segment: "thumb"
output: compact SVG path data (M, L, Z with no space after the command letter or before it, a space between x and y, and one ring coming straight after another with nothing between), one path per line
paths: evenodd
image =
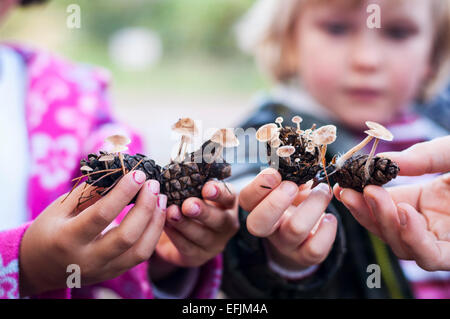
M394 161L399 165L400 169L399 175L408 176L417 176L425 174L445 172L450 171L450 134L449 136L438 138L431 141L416 144L401 152L387 152L378 154L378 156L388 158Z

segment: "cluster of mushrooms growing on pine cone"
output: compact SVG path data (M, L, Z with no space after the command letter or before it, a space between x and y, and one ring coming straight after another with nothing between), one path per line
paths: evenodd
M211 179L223 180L231 175L231 165L224 160L222 154L224 148L237 146L239 142L231 129L220 129L196 151L191 153L187 153L188 145L193 143L194 137L198 132L195 122L189 118L182 118L172 126L172 130L182 135L177 155L170 163L163 167L159 166L155 161L142 154L131 155L123 153L128 149L127 145L131 142L127 137L120 135L112 135L105 140L114 146L109 152L101 151L97 154L89 154L87 158L80 161L82 176L76 178L77 182L74 187L80 182L82 178L87 177L86 184L87 186L79 200L79 205L93 197L92 191L95 191L102 196L108 193L126 173L135 170L140 170L145 173L147 180L154 179L160 182L161 187L160 192L168 196L168 206L173 204L181 206L182 202L189 197L201 197L201 191L204 184ZM135 203L136 197L129 203Z
M319 183L326 181L329 183L329 177L333 176L334 180L343 188L351 188L362 193L364 187L368 185L383 185L396 177L399 171L398 165L389 159L374 156L376 148L380 140L393 141L393 135L383 126L377 123L369 121L365 122L369 129L365 131L368 136L360 143L338 158L334 156L331 163L327 166L325 157L327 146L336 140L336 126L328 125L317 128L315 124L310 128L305 130L301 129L302 118L296 115L292 118L293 126L282 126L283 118L279 117L272 123L261 126L255 134L258 141L266 143L269 165L277 169L281 175L282 179L294 182L298 185L304 184L313 179L313 187ZM354 155L373 139L375 139L371 152L367 155Z

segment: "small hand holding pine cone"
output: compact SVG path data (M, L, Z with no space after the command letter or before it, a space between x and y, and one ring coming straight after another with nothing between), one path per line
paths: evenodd
M298 127L282 126L283 119L279 117L275 121L278 125L271 123L264 125L257 130L256 137L258 141L267 143L267 152L269 159L269 165L277 169L284 180L292 181L299 185L303 184L312 179L314 180L313 187L319 183L326 181L329 183L328 177L332 175L341 187L348 187L361 192L366 185L383 185L397 176L399 168L396 163L386 158L374 157L375 150L380 140L392 141L393 135L383 126L377 123L368 121L365 123L370 129L364 132L369 135L362 142L347 152L336 161L334 157L330 165L326 164L325 157L327 146L336 140L336 126L328 125L316 129L316 125L304 131L300 129L301 117L295 115L292 120ZM352 156L360 150L375 137L375 141L369 155Z
M277 169L284 180L292 181L298 185L303 184L314 178L319 171L326 165L325 160L326 146L334 141L336 137L336 127L332 125L324 126L316 130L315 124L310 129L304 130L300 130L300 124L303 119L299 116L294 116L291 121L296 124L296 128L288 126L282 126L283 119L279 116L275 121L278 125L271 123L265 125L258 129L256 136L258 141L267 143L267 152L269 159L269 165Z
M188 118L182 118L171 128L182 135L177 155L169 164L163 167L158 165L151 159L142 154L129 155L121 153L128 149L126 145L130 143L129 139L120 135L109 136L106 141L113 145L111 152L100 151L100 155L89 154L87 158L80 161L82 176L76 178L77 182L75 186L80 182L83 177L87 177L86 182L92 189L87 197L83 194L78 203L83 204L82 199L88 201L93 197L92 190L103 196L108 193L127 172L134 170L140 170L146 174L146 180L153 179L157 180L161 186L161 194L166 194L168 198L167 206L174 204L180 206L184 200L190 197L197 197L202 198L201 193L202 188L207 181L214 179L223 180L231 175L231 165L225 162L222 156L223 148L238 146L238 140L232 131L228 129L222 129L218 131L195 152L186 155L186 149L197 133L197 129L193 120ZM135 203L136 197L129 203Z

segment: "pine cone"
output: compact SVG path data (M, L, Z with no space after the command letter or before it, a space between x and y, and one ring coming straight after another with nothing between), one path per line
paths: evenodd
M303 184L314 178L317 172L321 170L321 167L319 163L319 152L316 146L312 152L306 150L309 141L302 135L296 134L296 129L288 126L286 126L280 129L280 134L279 138L282 144L280 145L290 145L295 147L295 152L288 158L277 157L279 162L278 167L276 162L272 161L271 148L270 143L267 143L267 151L269 158L269 165L275 168L277 168L282 177L283 180L291 181L299 185Z
M400 169L396 163L387 158L376 157L372 158L369 168L370 177L366 182L365 178L364 167L367 161L368 155L360 155L349 158L340 169L336 171L333 176L337 183L343 188L351 188L359 192L363 192L363 188L368 185L375 185L380 186L385 184L396 177Z
M107 188L111 186L123 175L121 163L118 155L114 155L114 159L110 161L100 161L99 158L103 155L107 155L109 154L100 150L100 156L93 154L89 154L87 160L83 159L80 162L81 167L85 166L90 167L93 171L88 172L82 171L83 175L87 175L89 173L88 179L86 181L87 184L93 184L98 187ZM155 161L142 154L131 155L127 154L123 154L123 161L126 169L129 171L135 167L135 170L140 170L145 173L147 180L154 179L160 181L161 177L161 167L155 163ZM96 172L105 170L107 169L120 169L119 171L107 176L105 176L111 172L105 171L107 172L94 173ZM135 203L137 196L134 197L130 203ZM98 191L98 193L102 193L103 189ZM139 161L142 162L137 166ZM101 195L105 195L108 191Z
M170 164L163 168L161 183L163 192L168 196L167 206L174 204L180 206L184 200L190 197L195 197L202 198L201 193L202 188L207 181L215 178L221 180L231 176L231 165L225 162L221 156L215 160L213 156L218 147L214 142L206 141L200 149L186 156L182 163L171 162ZM210 146L212 152L210 151L203 153L206 146Z

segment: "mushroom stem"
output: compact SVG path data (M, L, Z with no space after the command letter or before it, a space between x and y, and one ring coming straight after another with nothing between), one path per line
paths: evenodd
M379 143L379 139L376 138L373 145L365 164L364 169L365 177L365 181L367 181L370 177L370 173L369 169L371 161L371 160L373 157L378 144Z
M337 168L341 168L342 166L352 155L360 150L366 145L373 139L373 137L369 135L362 141L359 144L352 148L343 155L337 160L336 165Z
M182 150L184 146L184 145L186 142L186 136L184 135L183 134L180 142L180 144L177 155L175 159L176 162L180 162L181 158Z
M126 173L125 168L123 160L123 154L119 152L118 151L119 159L121 163L123 174L124 176Z
M222 156L223 148L224 148L223 145L219 144L219 147L216 149L214 153L215 153L214 156L214 161L218 159L221 154Z
M325 158L327 147L326 143L325 145L322 145L319 147L320 155L321 160L324 172L324 173L326 177L327 182L330 189L330 190L332 189L328 176L326 169L326 163Z

